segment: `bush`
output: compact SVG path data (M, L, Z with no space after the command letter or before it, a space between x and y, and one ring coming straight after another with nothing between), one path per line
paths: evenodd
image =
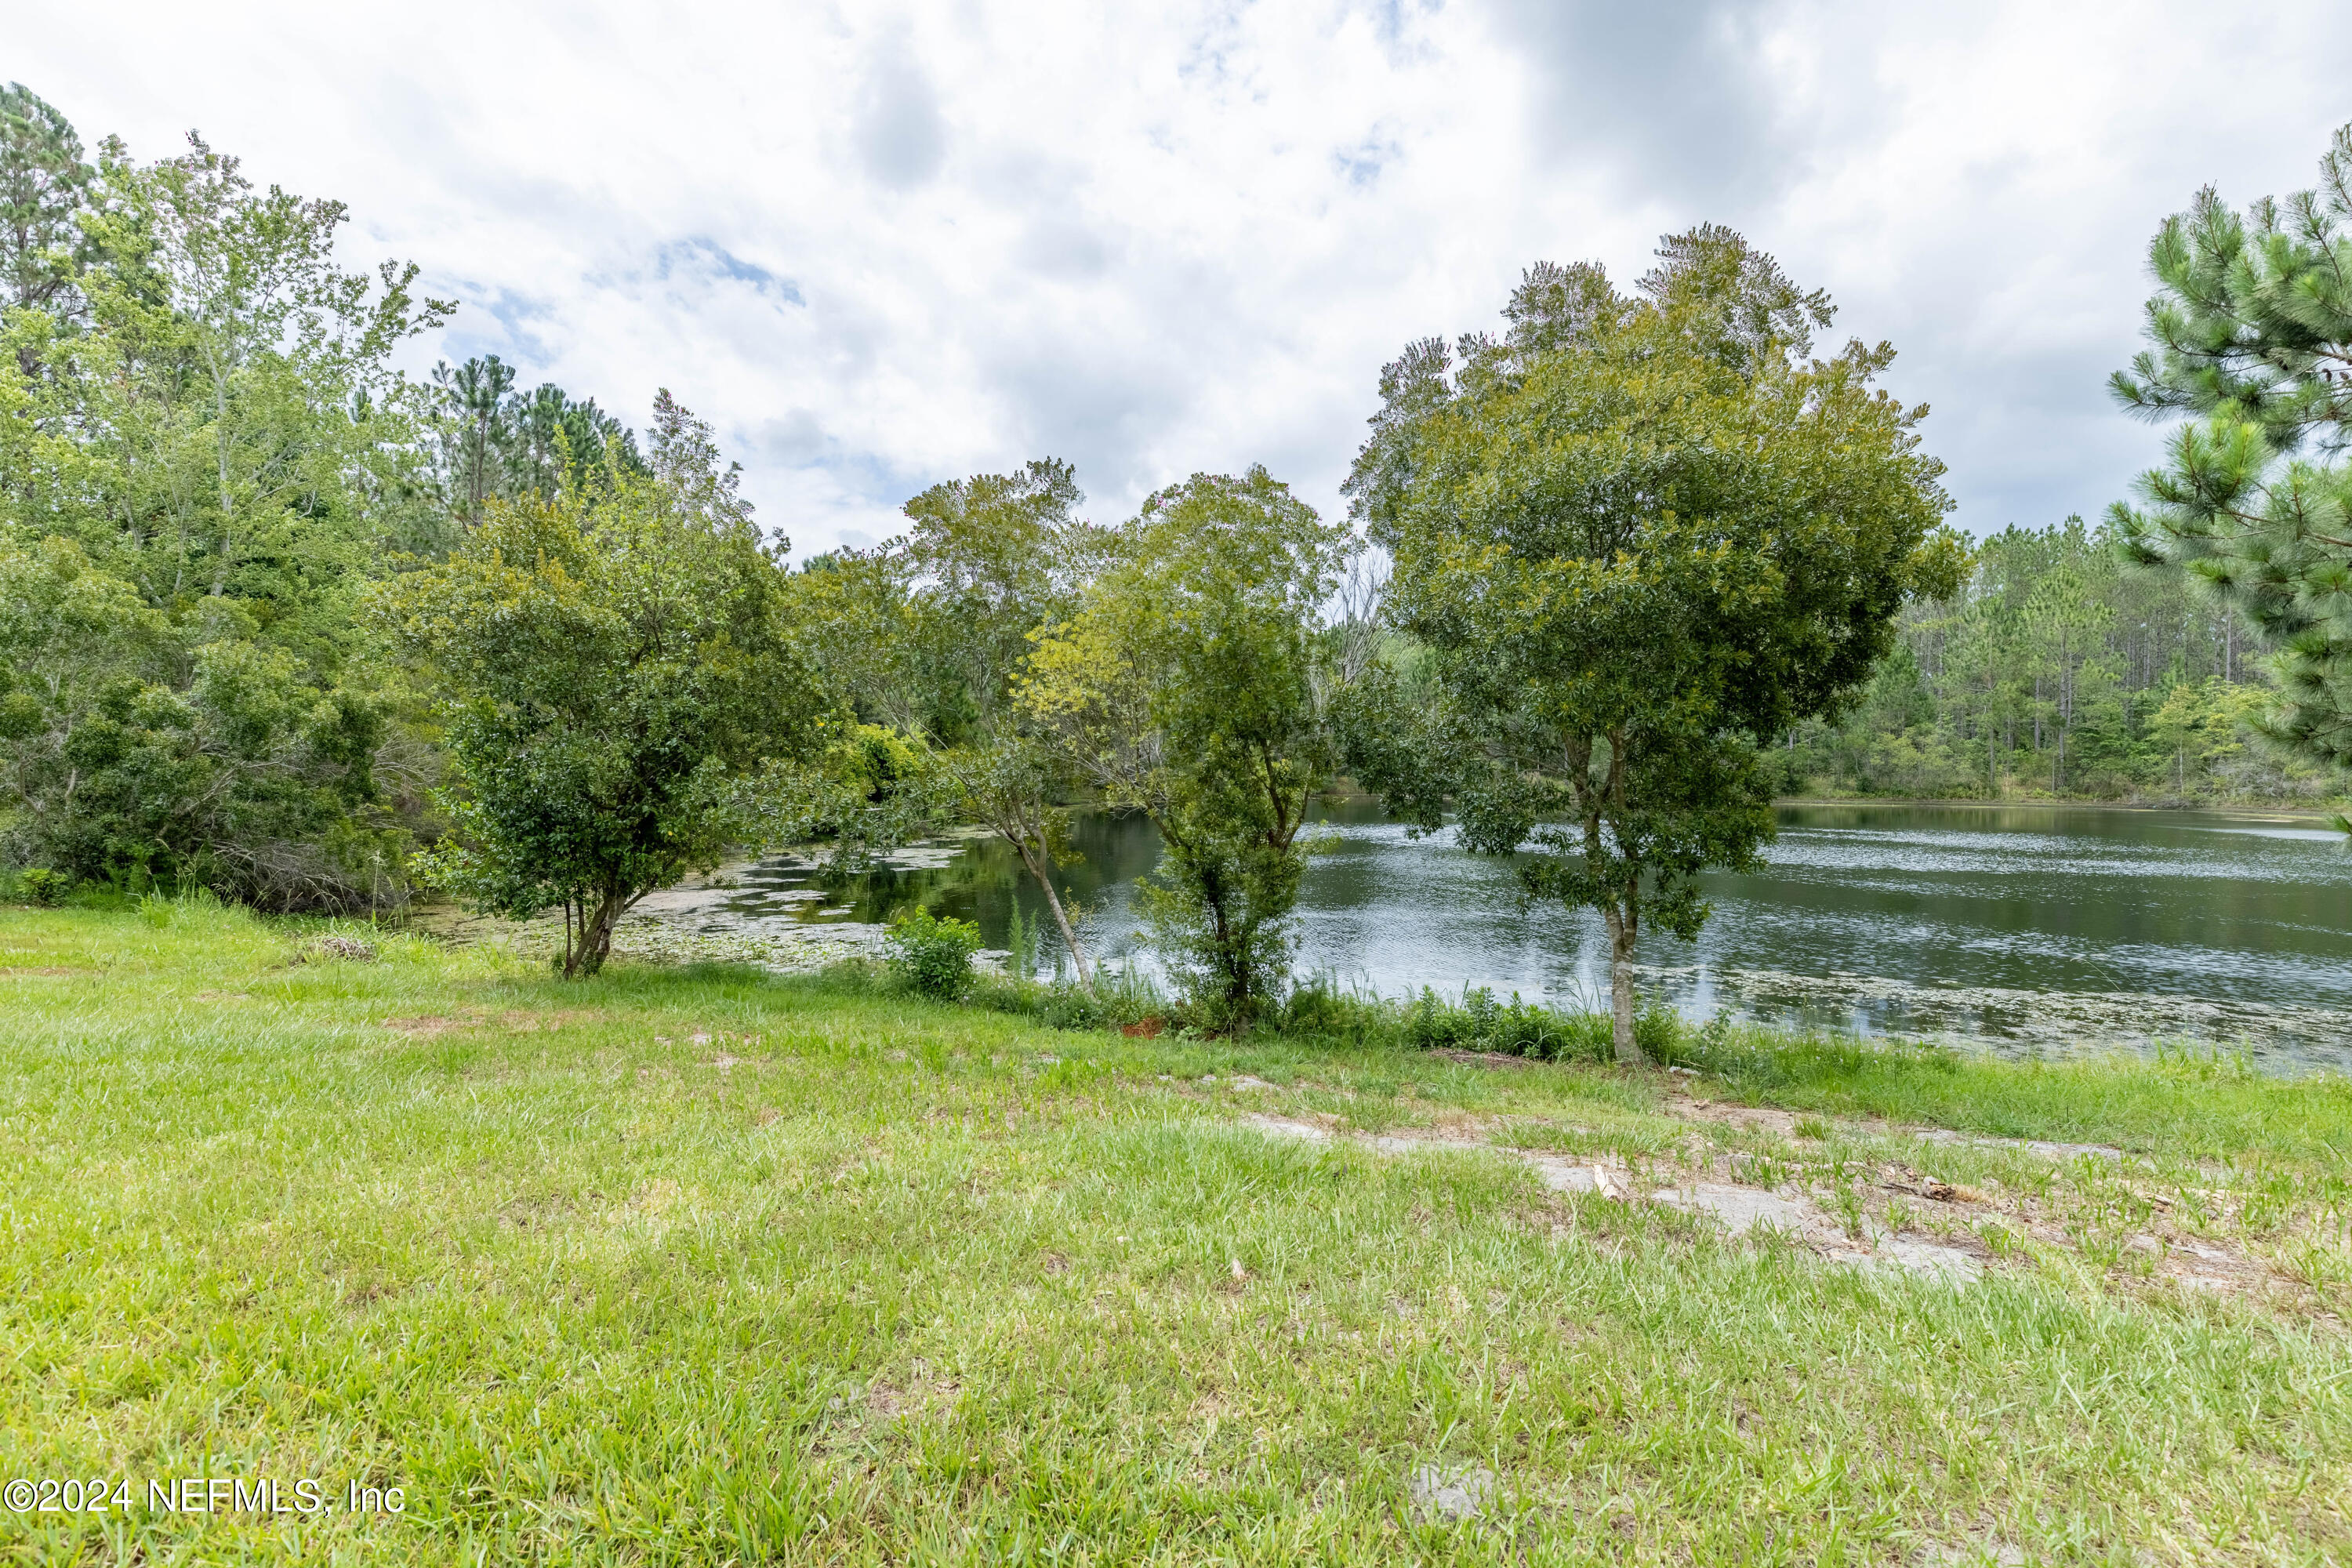
M902 912L892 920L886 940L890 952L888 965L893 976L919 994L944 1000L956 1000L970 988L973 977L971 960L982 944L978 926L969 921L939 919L920 909Z
M1343 991L1327 975L1318 974L1294 986L1273 1019L1282 1035L1359 1043L1388 1040L1394 1037L1396 1007L1376 997Z
M1508 1003L1498 1003L1488 988L1469 988L1456 1005L1426 986L1416 999L1394 1007L1400 1041L1419 1049L1455 1049L1496 1053L1549 1061L1570 1059L1609 1060L1612 1057L1611 1024L1607 1015L1562 1012L1537 1003L1526 1003L1515 993ZM1637 1034L1645 1049L1654 1049L1652 1035Z
M16 880L20 895L26 902L44 907L52 907L59 903L71 887L71 879L57 871L43 868L27 868L18 873Z

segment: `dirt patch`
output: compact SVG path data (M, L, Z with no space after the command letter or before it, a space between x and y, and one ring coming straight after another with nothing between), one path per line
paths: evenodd
M499 1015L498 1023L509 1033L528 1033L560 1030L566 1026L600 1018L600 1015L589 1010L563 1010L544 1013L509 1009Z
M1723 1101L1700 1100L1678 1092L1669 1097L1664 1109L1679 1120L1794 1137L1801 1120L1824 1121L1842 1130L1879 1137L1912 1139L1930 1143L2017 1150L2054 1161L2083 1157L2121 1160L2124 1152L2110 1145L2011 1138L1969 1133L1941 1128L1911 1126L1876 1121L1842 1121L1812 1113L1799 1113L1775 1108L1744 1106Z
M1778 1232L1832 1262L1881 1272L1905 1273L1964 1286L1980 1278L1990 1251L1971 1238L1958 1245L1864 1222L1858 1228L1842 1226L1807 1193L1792 1188L1767 1188L1730 1180L1734 1168L1727 1158L1717 1163L1726 1180L1693 1180L1651 1190L1648 1202L1715 1218L1734 1237L1764 1226ZM1441 1134L1402 1133L1346 1137L1345 1141L1389 1156L1430 1152L1485 1152L1519 1160L1553 1191L1589 1194L1631 1203L1643 1184L1641 1173L1615 1158L1573 1159ZM1279 1116L1250 1114L1240 1122L1269 1135L1318 1143L1338 1143L1343 1138L1324 1126Z
M714 1031L698 1028L682 1038L662 1036L654 1036L654 1043L659 1045L687 1044L698 1047L719 1046L755 1047L761 1043L762 1037L756 1035L731 1035L723 1031Z
M504 1226L521 1231L540 1231L562 1223L571 1218L572 1211L569 1202L561 1196L549 1194L511 1199L497 1211L499 1223Z
M1476 1052L1453 1048L1436 1048L1427 1053L1462 1065L1493 1068L1527 1069L1541 1065L1530 1058L1495 1052Z
M482 1027L488 1020L479 1016L459 1017L438 1015L425 1015L404 1017L388 1017L382 1021L381 1027L413 1037L427 1038L459 1030Z
M1774 1230L1833 1263L1874 1272L1908 1274L1962 1287L1979 1279L1990 1253L1980 1242L1964 1246L1893 1232L1867 1220L1855 1230L1843 1226L1808 1194L1792 1189L1771 1190L1721 1183L1695 1182L1653 1193L1653 1202L1690 1212L1711 1215L1735 1237L1763 1227Z
M1996 1257L1985 1236L2080 1256L2097 1254L2086 1233L2086 1215L2108 1200L2085 1194L2042 1194L1984 1190L1935 1179L1905 1163L1889 1162L1854 1169L1870 1201L1865 1214L1858 1204L1838 1222L1827 1222L1831 1235L1812 1235L1807 1243L1827 1257L1856 1244L1835 1237L1857 1222L1873 1256L1906 1256L1923 1267L1964 1268L1941 1254L1962 1253L1982 1267ZM2133 1280L2198 1292L2239 1293L2287 1286L2277 1271L2247 1252L2210 1236L2192 1234L2173 1222L2174 1198L2126 1181L2123 1188L2148 1211L2141 1230L2116 1246L2112 1230L2105 1245L2115 1251L2111 1265L2127 1286ZM2129 1174L2132 1158L2112 1145L2000 1137L1871 1121L1832 1122L1842 1131L1943 1146L2012 1150L2062 1165L2082 1158L2118 1167L2114 1181ZM1795 1112L1676 1097L1668 1105L1673 1115L1695 1123L1794 1136ZM1728 1173L1737 1183L1744 1162L1736 1154L1711 1160L1710 1173ZM1900 1213L1900 1223L1891 1230L1881 1220ZM2208 1194L2223 1210L2227 1195ZM2103 1220L2087 1227L2092 1233L2113 1222ZM1922 1230L1937 1239L1918 1242ZM1917 1254L1919 1245L1940 1250Z
M1771 1133L1784 1137L1794 1137L1797 1114L1776 1109L1742 1106L1721 1101L1705 1100L1678 1094L1670 1097L1665 1107L1668 1113L1681 1120Z
M1882 1135L1906 1136L1933 1143L2019 1150L2047 1159L2062 1161L2079 1157L2115 1160L2124 1159L2123 1151L2110 1145L2009 1138L1970 1134L1940 1128L1910 1128L1887 1126Z
M893 1422L950 1410L961 1396L961 1385L951 1378L935 1373L926 1362L915 1361L903 1382L877 1376L866 1389L862 1401L865 1417L872 1421Z

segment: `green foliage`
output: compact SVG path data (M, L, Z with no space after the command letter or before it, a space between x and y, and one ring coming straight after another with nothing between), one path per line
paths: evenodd
M1352 542L1259 468L1240 478L1201 475L1153 496L1120 541L1118 562L1090 586L1079 613L1039 639L1018 690L1022 710L1059 759L1115 805L1149 812L1166 844L1161 865L1141 890L1141 904L1171 971L1206 1027L1241 1034L1263 1013L1286 983L1291 941L1288 921L1305 867L1302 834L1309 798L1335 775L1339 756L1317 673L1328 656L1316 623Z
M251 625L226 605L179 616L147 607L133 585L96 569L74 542L53 537L29 551L0 541L0 784L19 808L5 837L12 858L53 868L68 879L126 886L206 884L277 909L352 909L398 901L407 836L383 810L372 763L384 729L379 703L342 686L322 690L290 652L248 637Z
M60 317L73 314L81 304L74 279L86 258L86 244L75 218L86 204L94 172L84 160L81 141L63 114L19 84L0 88L0 310L39 310Z
M2147 302L2147 334L2153 345L2112 381L2122 405L2153 418L2189 416L2172 441L2169 466L2141 477L2144 511L2118 504L2111 515L2133 559L2183 568L2207 591L2247 618L2269 644L2274 702L2253 728L2282 751L2341 771L2352 766L2352 470L2341 461L2352 413L2352 126L2344 127L2322 161L2320 187L2234 212L2208 186L2188 212L2168 218L2149 248L2160 291Z
M1412 345L1382 375L1383 406L1348 486L1360 517L1395 557L1394 613L1433 655L1415 694L1395 668L1377 667L1342 705L1353 770L1399 813L1433 830L1451 803L1466 847L1518 858L1527 896L1596 909L1612 937L1616 1048L1638 1056L1632 954L1645 922L1692 937L1707 913L1696 879L1706 867L1747 867L1771 831L1770 784L1755 742L1849 705L1894 640L1894 617L1909 595L1951 590L1960 558L1937 523L1948 504L1915 431L1921 416L1871 387L1894 351L1853 342L1833 359L1807 358L1830 309L1730 231L1708 227L1668 238L1636 296L1618 296L1598 267L1530 268L1507 310L1504 338L1465 338L1461 365L1435 341Z
M1604 1014L1562 1014L1538 1005L1524 1004L1515 993L1507 1004L1497 1004L1491 992L1483 987L1466 990L1459 1004L1449 1003L1427 988L1405 1008L1402 1030L1404 1042L1422 1049L1458 1049L1528 1057L1541 1060L1606 1059L1610 1049L1610 1021Z
M827 672L865 713L886 718L926 750L937 792L926 803L946 816L985 828L1008 843L1040 889L1085 988L1092 984L1089 963L1053 874L1076 858L1062 802L1069 782L1012 699L1035 636L1076 610L1082 587L1106 559L1106 534L1074 515L1081 496L1069 465L1042 458L1011 474L981 474L932 486L906 503L909 531L879 551L835 552L801 577L815 619L825 627L821 656Z
M979 927L969 921L934 917L929 910L918 908L901 912L891 921L885 941L890 952L889 965L893 975L919 994L942 1000L955 1000L968 989L972 980L971 956L981 948Z
M2010 528L1982 542L1958 595L1908 605L1899 619L1900 639L1851 711L1795 725L1775 747L1776 787L1782 791L1999 797L2026 792L2110 798L2272 801L2322 798L2329 782L2318 764L2248 744L2247 723L2270 705L2273 692L2249 652L2249 629L2231 611L2190 588L2186 574L2130 570L2122 561L2115 529L2070 521L2046 529Z
M1011 910L1008 921L1007 957L1007 971L1014 979L1025 981L1034 978L1036 966L1037 952L1036 944L1037 931L1034 921L1024 921L1017 900Z
M895 730L874 724L843 723L829 716L810 731L824 740L814 759L771 757L737 786L738 809L747 837L761 843L828 844L824 874L841 879L871 868L878 857L933 830L947 810L950 784L929 754Z
M423 864L429 876L488 910L520 919L560 905L566 914L565 973L593 973L609 949L613 923L641 896L716 859L742 825L741 780L771 759L807 755L820 737L821 700L793 637L782 544L763 541L692 423L657 437L652 477L609 464L598 486L488 506L483 521L446 563L391 584L379 603L391 643L427 673L443 704L453 785L444 800L455 831Z
M18 890L25 900L37 906L53 907L60 903L72 886L72 879L53 869L37 867L21 869L16 879Z
M406 893L401 866L428 760L412 736L394 736L398 686L356 654L355 603L413 529L417 396L389 362L402 340L437 324L451 307L412 296L415 268L344 272L333 258L341 206L261 190L198 139L183 156L141 165L109 141L93 176L74 163L79 144L55 113L17 89L0 103L0 191L15 226L11 265L21 305L0 321L0 614L8 616L0 731L13 855L113 886L203 883L272 907L343 909L397 904Z
M1780 1030L1740 1024L1720 1014L1697 1029L1675 1029L1665 1042L1659 1059L1670 1065L1686 1067L1719 1078L1743 1094L1769 1095L1802 1081L1853 1077L1881 1061L1896 1061L1937 1070L1953 1067L1959 1058L1948 1047L1901 1041L1865 1041L1849 1035L1790 1034Z
M488 500L553 495L567 484L593 484L608 460L635 475L647 471L634 435L591 399L575 399L551 382L525 393L514 390L515 371L494 354L472 359L457 367L438 363L431 374L436 397L428 417L434 450L436 488L452 522L466 528L478 523Z
M390 365L402 341L437 325L454 307L412 295L415 268L386 263L373 275L339 268L333 245L347 215L341 204L254 189L232 159L193 139L185 155L142 165L110 141L82 225L94 256L75 284L87 301L87 323L71 331L37 311L10 315L5 331L18 364L0 364L0 503L17 525L77 539L102 569L134 584L150 607L184 615L202 598L236 601L261 636L331 676L348 646L353 603L387 544L404 540L422 395Z

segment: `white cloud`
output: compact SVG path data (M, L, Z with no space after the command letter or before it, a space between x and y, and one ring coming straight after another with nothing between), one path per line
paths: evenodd
M1587 0L982 6L946 1L887 13L862 7L414 6L389 37L382 15L297 5L117 5L100 23L55 6L13 20L8 71L68 110L89 138L117 131L152 157L194 124L263 179L352 205L351 261L411 255L466 306L436 353L494 352L640 422L658 384L716 421L764 518L809 549L893 531L896 504L933 479L1048 454L1072 458L1103 518L1184 473L1263 462L1331 508L1384 361L1408 338L1486 325L1526 262L1594 257L1631 278L1658 233L1707 217L1733 223L1842 302L1840 331L1897 344L1896 392L1937 405L1927 431L1973 530L2095 512L2155 451L2156 437L2110 409L2101 381L2135 346L2147 236L2208 180L2239 199L2304 184L2342 106L2332 77L2352 41L2352 16L2331 5L2273 8L2260 26L2218 30L2201 5L1596 5Z

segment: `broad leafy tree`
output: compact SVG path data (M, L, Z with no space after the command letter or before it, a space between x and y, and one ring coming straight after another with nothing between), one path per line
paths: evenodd
M856 781L832 767L801 784L827 827L845 839L855 831L875 844L920 829L919 813L982 826L1007 843L1040 889L1084 986L1092 986L1091 963L1054 871L1072 857L1065 800L1072 779L1013 699L1035 637L1076 611L1084 587L1104 559L1106 533L1075 516L1081 496L1069 464L1041 458L1008 474L980 474L931 486L905 504L908 531L877 550L835 552L813 562L797 581L826 672L861 711L921 748L920 777L895 780L890 793L862 808L844 795Z
M1909 595L1951 591L1959 554L1940 531L1940 466L1917 449L1920 416L1873 387L1893 350L1853 343L1826 360L1810 354L1832 309L1730 231L1708 226L1664 241L1657 268L1622 295L1596 266L1532 268L1506 310L1506 333L1414 345L1383 374L1383 405L1349 487L1372 537L1393 553L1395 620L1429 650L1419 695L1379 671L1355 688L1348 714L1355 771L1425 828L1454 807L1465 847L1517 858L1528 895L1597 911L1610 935L1615 1048L1636 1061L1634 960L1639 935L1650 925L1694 937L1707 913L1697 879L1707 867L1748 867L1774 826L1758 743L1850 700L1892 643L1892 619Z
M1346 528L1327 522L1260 467L1240 477L1202 475L1152 496L1119 542L1119 557L1089 588L1080 612L1040 638L1021 687L1021 703L1041 733L1115 805L1148 811L1166 844L1161 866L1143 893L1160 949L1206 1024L1244 1032L1278 994L1289 970L1291 915L1304 872L1309 801L1333 780L1339 759L1318 669L1331 656L1318 616L1354 547Z
M391 644L425 673L443 700L452 782L445 801L455 831L425 861L427 873L487 910L522 919L559 907L565 916L564 974L594 973L609 952L614 923L645 894L715 863L740 829L740 783L771 760L805 754L822 742L824 706L793 634L782 543L763 541L704 426L662 394L650 475L635 474L610 459L599 483L570 485L554 496L487 502L482 520L444 563L394 583L380 600Z
M897 549L908 588L900 634L907 657L899 685L922 709L895 715L911 731L930 741L938 772L950 783L959 814L1008 843L1042 891L1084 988L1092 986L1088 959L1053 872L1071 858L1067 814L1059 804L1066 781L1013 701L1014 681L1028 661L1034 637L1071 614L1103 552L1103 535L1075 515L1081 497L1070 465L1045 458L1009 475L982 474L931 487L907 503L911 527Z
M79 281L88 301L84 329L63 332L41 314L19 311L7 323L16 347L45 370L0 391L0 502L21 527L75 537L105 569L135 584L149 605L183 610L201 597L244 603L273 638L309 660L330 658L350 620L352 591L376 570L404 472L415 468L420 395L390 363L401 342L438 324L452 307L414 295L415 268L386 262L372 274L341 269L332 252L345 213L340 204L253 189L234 160L193 139L185 155L138 165L110 141L102 158L95 205L83 220L96 256Z
M2343 128L2322 161L2319 188L2233 210L2210 186L2160 227L2148 254L2158 289L2147 306L2147 348L2111 384L2124 406L2155 419L2184 417L2167 466L2141 477L2142 508L2117 504L2112 516L2131 557L2147 564L2176 564L2253 626L2269 646L2278 697L2255 728L2283 751L2340 769L2352 765L2352 468L2342 460L2352 434L2352 126Z

